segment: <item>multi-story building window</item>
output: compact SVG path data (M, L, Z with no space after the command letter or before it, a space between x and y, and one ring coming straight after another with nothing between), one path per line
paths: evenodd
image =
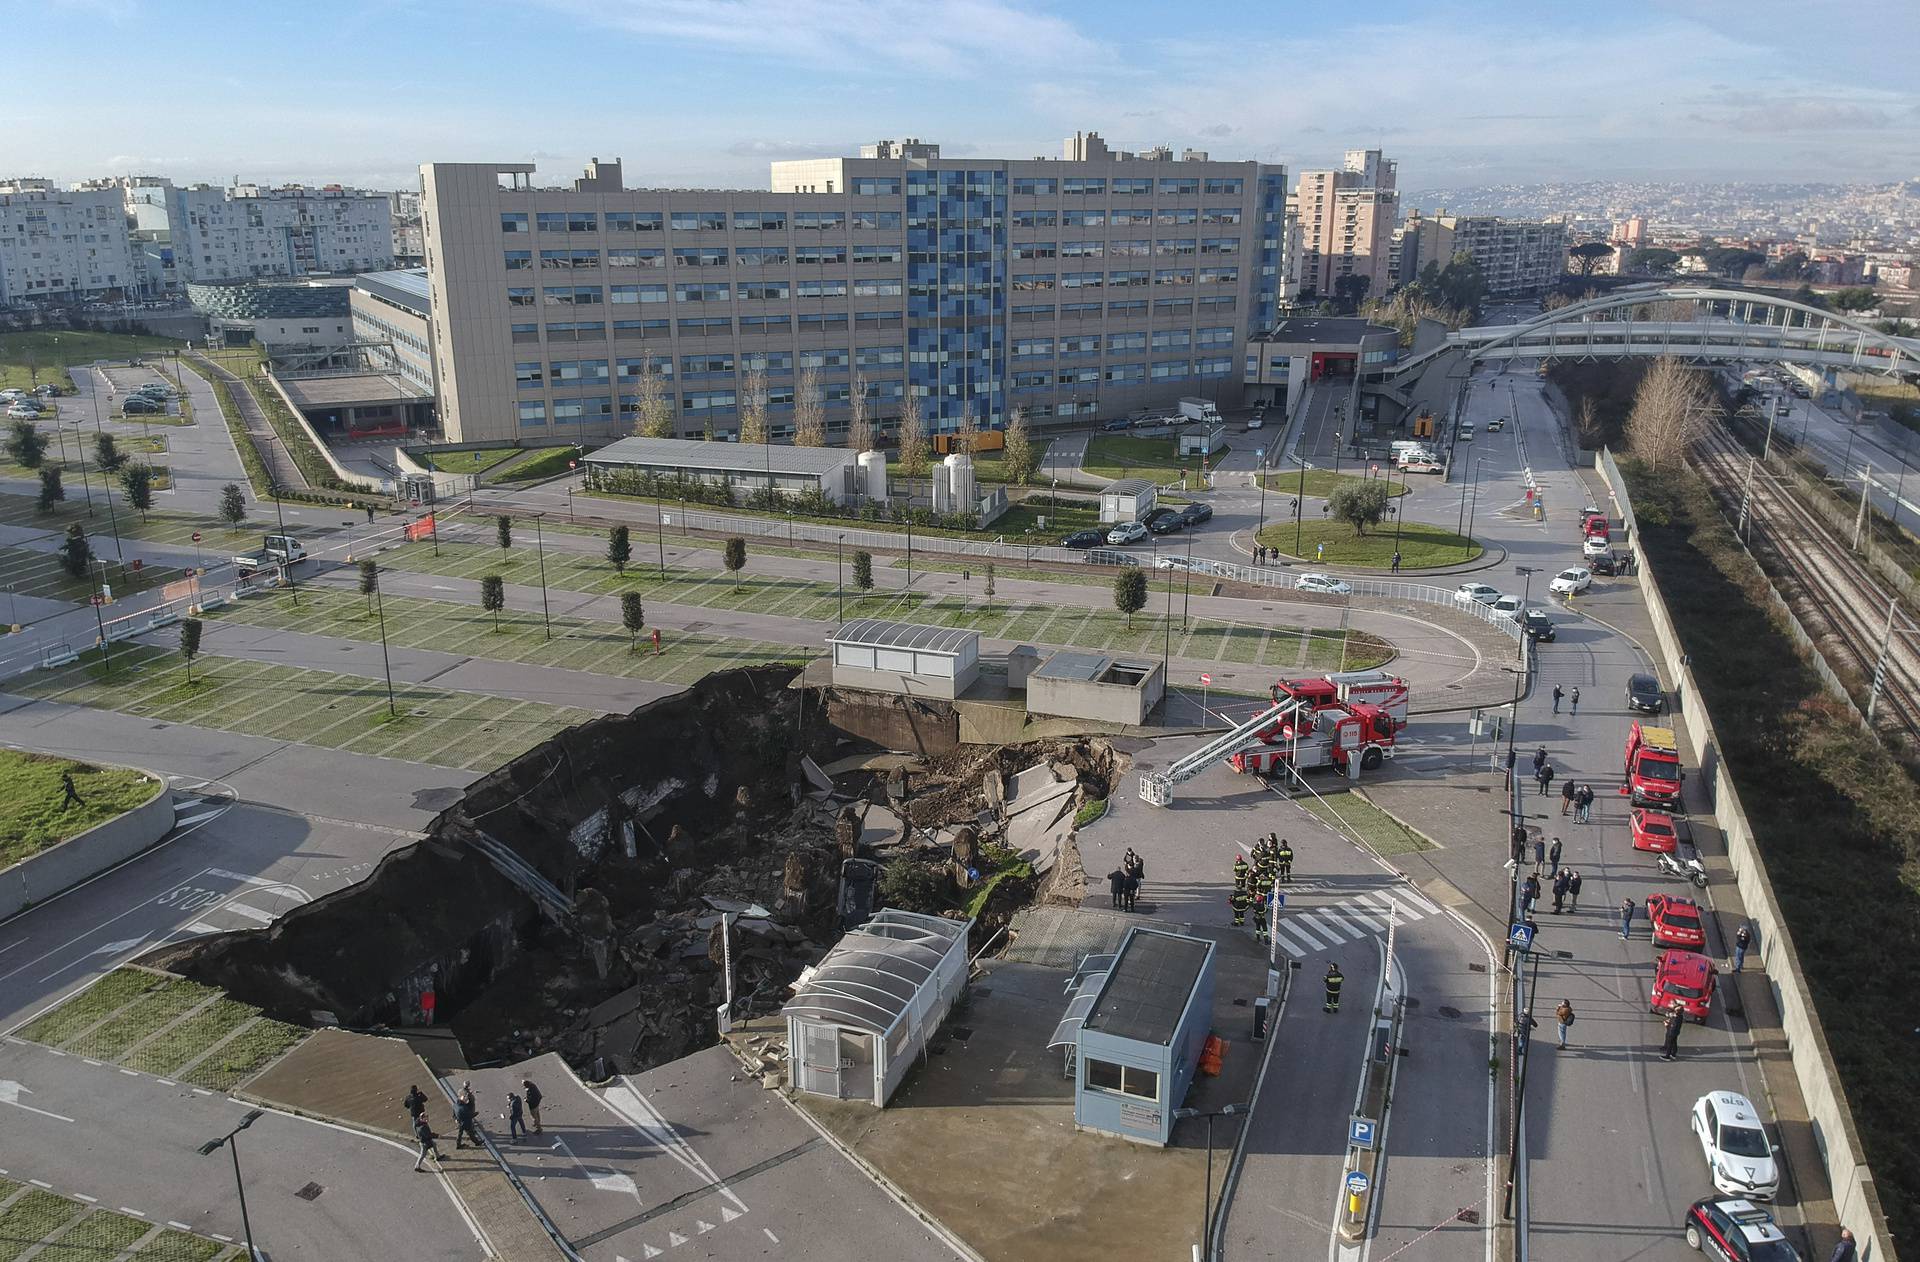
M725 211L713 210L685 210L672 212L669 220L671 229L675 231L726 231L728 220Z

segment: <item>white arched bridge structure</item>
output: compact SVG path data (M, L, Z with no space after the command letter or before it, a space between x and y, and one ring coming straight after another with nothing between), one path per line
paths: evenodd
M1448 333L1447 340L1399 362L1383 376L1386 381L1404 381L1448 357L1463 355L1471 362L1523 359L1590 359L1663 356L1707 362L1750 360L1787 361L1818 369L1920 375L1920 339L1889 335L1862 321L1785 298L1755 291L1706 287L1649 285L1625 288L1564 306L1519 324L1468 327Z

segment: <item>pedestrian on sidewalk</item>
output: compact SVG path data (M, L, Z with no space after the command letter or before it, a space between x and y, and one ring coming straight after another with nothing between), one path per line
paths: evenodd
M530 1079L523 1079L522 1084L527 1112L531 1120L534 1133L542 1133L541 1111L542 1093L535 1083Z
M1850 1229L1842 1228L1839 1240L1829 1258L1829 1262L1857 1262L1857 1249L1854 1236Z
M1546 747L1543 745L1538 748L1533 756L1532 764L1536 777L1546 763L1548 755Z
M1630 928L1636 908L1636 904L1630 896L1622 900L1619 910L1620 920L1620 935L1624 941L1630 939Z
M1570 778L1563 782L1561 793L1561 816L1568 815L1574 804L1578 789L1578 784Z
M436 1137L423 1113L414 1118L413 1129L419 1144L419 1155L416 1161L415 1172L423 1172L426 1159L430 1154L438 1165L443 1159L437 1147Z
M1137 897L1142 883L1142 876L1130 872L1127 877L1126 891L1124 897L1124 910L1131 912L1136 910Z
M1544 869L1546 858L1546 843L1544 837L1537 837L1534 842L1534 865L1536 873Z
M1671 1061L1677 1059L1678 1044L1681 1028L1684 1023L1684 1012L1681 1004L1676 1000L1671 1006L1665 1022L1663 1047L1661 1059Z
M1575 801L1576 809L1576 822L1584 824L1591 823L1591 812L1595 797L1595 792L1590 784L1582 783L1576 795Z
M456 1139L456 1149L464 1148L466 1139L471 1138L476 1147L485 1147L477 1131L477 1110L475 1101L469 1083L457 1098L454 1111L457 1128Z
M1524 1008L1516 1024L1516 1050L1517 1058L1524 1058L1529 1047L1531 1031L1537 1028L1539 1022L1532 1016L1530 1008Z
M1578 706L1580 701L1580 688L1576 686L1571 690L1570 697L1570 714L1577 715Z
M417 1121L424 1116L427 1102L427 1098L417 1085L412 1085L403 1100L403 1105L412 1120Z
M1328 1013L1338 1012L1341 989L1344 979L1336 963L1330 962L1325 978L1325 1000L1324 1011Z
M1551 764L1546 764L1541 767L1537 773L1541 795L1545 795L1549 792L1552 781L1555 776L1555 771Z
M1395 551L1392 555L1391 559L1390 572L1396 574L1400 572L1402 559L1400 551Z
M1558 1046L1562 1051L1567 1048L1570 1028L1575 1019L1575 1012L1569 1000L1563 998L1554 1013L1557 1024Z
M1569 870L1568 877L1569 911L1577 913L1578 908L1578 900L1583 882L1581 874L1576 870Z
M1558 713L1565 694L1563 688L1557 684L1552 688L1552 707L1553 713Z
M1734 940L1735 947L1732 972L1737 974L1742 971L1745 958L1752 942L1753 936L1750 923L1743 923L1736 933Z
M523 1099L517 1092L509 1091L508 1121L511 1141L516 1142L524 1138L526 1131L523 1113Z
M1530 915L1540 896L1541 888L1539 877L1531 873L1522 885L1523 907L1523 914Z
M1124 901L1127 883L1126 873L1120 868L1115 868L1109 875L1111 905L1113 909L1123 909Z
M1563 844L1561 839L1555 836L1552 841L1548 851L1548 866L1556 872L1560 871L1563 851Z
M1554 901L1553 914L1561 914L1570 884L1569 873L1564 868L1556 873L1552 888Z

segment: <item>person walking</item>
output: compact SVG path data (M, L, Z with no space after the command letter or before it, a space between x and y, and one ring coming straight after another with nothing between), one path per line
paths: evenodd
M1556 872L1552 887L1554 905L1552 909L1554 914L1561 914L1570 883L1569 874L1564 868Z
M403 1105L411 1119L416 1121L424 1116L427 1103L427 1098L417 1085L412 1085L403 1100Z
M1248 891L1244 885L1237 885L1230 894L1228 899L1232 914L1232 924L1236 927L1243 927L1245 922L1245 915L1251 901Z
M531 1120L534 1133L542 1133L541 1105L543 1097L539 1087L530 1079L523 1079L522 1084L527 1113Z
M1744 922L1737 931L1734 940L1734 957L1731 971L1737 975L1742 971L1745 958L1752 942L1753 936L1750 924Z
M1620 925L1620 935L1623 940L1628 940L1630 936L1630 927L1637 907L1632 897L1623 899L1619 907Z
M1582 783L1575 797L1576 816L1576 822L1583 824L1591 823L1591 812L1595 797L1594 790L1590 784Z
M1569 699L1570 704L1569 711L1571 715L1577 715L1578 706L1580 701L1581 689L1576 686L1571 691Z
M1829 1257L1828 1262L1857 1262L1857 1248L1854 1236L1850 1229L1843 1228L1835 1248Z
M415 1117L413 1125L414 1133L419 1144L419 1155L416 1161L415 1172L423 1172L425 1159L430 1155L438 1165L443 1159L437 1147L435 1135L430 1126L424 1112Z
M1561 704L1565 694L1563 688L1557 684L1552 688L1552 705L1553 713L1559 713Z
M509 1091L508 1117L510 1141L517 1142L526 1136L526 1129L524 1118L523 1100L519 1093Z
M73 805L85 805L84 799L78 792L73 776L70 771L62 771L61 776L61 785L63 792L62 808Z
M1127 874L1119 867L1109 873L1109 879L1111 905L1113 909L1123 909L1126 890L1128 882Z
M1570 1029L1575 1019L1575 1012L1569 1000L1562 998L1554 1013L1557 1025L1558 1047L1562 1050L1567 1049Z
M1337 1012L1339 1008L1341 989L1344 979L1336 963L1330 962L1325 977L1325 998L1324 1011L1328 1013Z
M1563 782L1561 793L1561 809L1560 814L1564 817L1568 815L1574 806L1578 790L1578 783L1569 778Z
M1681 1028L1684 1023L1684 1013L1680 1003L1676 1001L1671 1005L1664 1027L1664 1040L1661 1059L1671 1061L1677 1059L1678 1044Z
M1536 777L1545 765L1548 755L1547 748L1543 745L1538 747L1533 756L1532 763Z
M1142 883L1142 876L1131 873L1127 876L1124 898L1124 910L1131 912L1136 910L1137 897Z
M1546 858L1546 842L1543 836L1535 838L1534 845L1534 866L1537 872L1544 870Z
M475 1146L485 1148L477 1130L477 1106L469 1083L456 1099L454 1112L457 1129L456 1138L456 1149L464 1149L467 1138L471 1138Z
M1552 841L1548 851L1548 866L1557 873L1561 870L1561 862L1563 851L1563 844L1561 839L1555 836Z
M1523 914L1530 915L1540 896L1541 886L1538 874L1530 874L1522 886Z
M1538 1025L1538 1021L1533 1017L1530 1008L1524 1008L1516 1024L1516 1058L1525 1058L1530 1042L1530 1034Z
M1569 870L1568 879L1569 912L1577 913L1579 897L1583 882L1581 874L1576 870Z

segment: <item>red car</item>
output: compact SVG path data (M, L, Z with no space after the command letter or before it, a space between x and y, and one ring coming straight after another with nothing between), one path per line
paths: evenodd
M1716 985L1717 969L1708 957L1691 951L1667 950L1657 956L1649 1006L1651 1013L1664 1016L1676 1002L1681 1006L1686 1019L1701 1023L1707 1019Z
M1656 948L1679 948L1684 951L1704 950L1705 936L1698 906L1692 899L1660 893L1648 895L1645 906L1651 925L1651 941Z
M1676 850L1677 834L1672 817L1667 812L1635 806L1630 812L1630 825L1633 849L1671 854Z

